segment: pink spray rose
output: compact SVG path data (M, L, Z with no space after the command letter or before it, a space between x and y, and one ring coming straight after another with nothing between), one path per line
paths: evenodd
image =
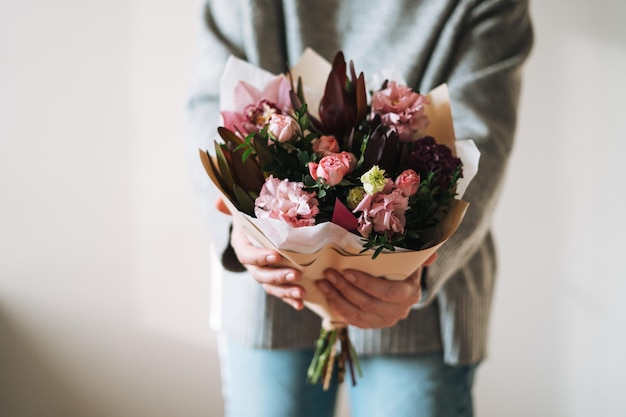
M270 218L282 220L294 227L311 226L315 224L315 217L319 212L318 201L315 197L315 192L311 193L304 191L304 184L299 182L291 182L286 179L282 180L271 176L266 179L259 195L255 201L255 214L257 218Z
M343 178L353 167L353 158L354 156L347 152L343 152L336 154L332 154L325 156L317 163L313 162L309 162L308 166L311 177L316 181L320 178L324 179L326 185L331 186L339 184Z
M411 169L407 169L398 176L395 181L396 188L400 190L404 196L409 197L416 193L419 187L420 183L420 176L415 171Z
M297 130L298 124L291 116L287 115L277 114L273 114L270 119L269 122L268 130L272 137L282 143L289 141L293 138Z
M408 197L404 196L399 189L394 189L388 193L380 192L372 195L366 194L362 200L353 211L354 213L361 212L358 219L358 231L365 238L369 237L372 230L379 233L387 233L392 235L403 232L406 222L405 213L408 209Z
M399 85L394 81L390 81L385 89L377 91L373 94L371 102L372 116L376 115L380 115L382 124L388 127L393 131L396 131L401 141L408 142L418 138L418 131L428 126L428 119L424 112L427 101L425 97L415 92L408 87Z
M316 154L320 154L326 156L330 154L339 152L340 148L338 143L335 137L327 135L323 135L316 139L312 142L313 150Z

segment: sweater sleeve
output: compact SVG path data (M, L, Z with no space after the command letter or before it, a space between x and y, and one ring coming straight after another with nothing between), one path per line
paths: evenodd
M485 242L491 225L492 216L512 148L520 89L520 70L532 47L533 35L527 1L514 1L489 0L477 2L454 26L454 42L449 43L454 50L442 52L450 59L441 61L439 70L449 87L456 139L473 139L481 152L479 170L463 198L471 203L469 209L459 229L439 251L439 258L428 270L423 296L416 308L431 302L450 277L470 261Z
M189 96L187 104L187 124L186 142L191 174L205 225L209 230L215 256L220 256L222 250L229 247L229 219L215 209L215 201L220 194L206 173L200 161L199 150L207 150L213 154L214 140L218 137L217 128L219 120L219 88L220 78L229 55L243 56L240 39L238 39L239 30L232 18L220 19L220 14L233 14L236 10L224 10L224 3L220 3L220 8L214 6L211 0L204 2L201 22ZM240 266L233 254L223 265L229 270L237 270ZM220 23L228 21L228 25Z

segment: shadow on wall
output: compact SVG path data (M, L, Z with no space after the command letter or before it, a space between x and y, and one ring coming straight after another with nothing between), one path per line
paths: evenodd
M97 323L84 323L51 318L40 315L10 314L6 308L0 308L0 416L11 417L192 417L220 416L222 412L219 378L208 373L217 366L211 364L215 356L207 346L193 346L120 326L101 326Z
M0 414L6 416L48 416L53 417L65 415L88 415L88 409L75 392L69 386L65 386L59 375L55 374L50 368L45 359L20 331L15 323L11 322L4 311L0 310L0 369Z

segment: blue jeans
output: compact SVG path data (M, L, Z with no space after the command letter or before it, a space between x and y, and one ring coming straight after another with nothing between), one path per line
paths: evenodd
M450 366L443 363L441 352L414 355L360 357L363 376L353 388L348 375L344 383L349 387L351 417L471 417L473 413L471 392L476 365L460 366ZM246 348L223 337L220 341L220 360L226 417L333 417L338 384L333 383L328 391L324 392L320 385L311 385L306 382L306 371L313 354L313 350L267 350Z

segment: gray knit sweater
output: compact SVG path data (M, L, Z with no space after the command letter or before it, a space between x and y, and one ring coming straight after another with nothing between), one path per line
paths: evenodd
M350 328L351 337L359 354L400 354L443 350L446 362L452 364L473 363L485 357L488 324L496 270L495 252L490 230L492 216L513 142L520 83L520 69L530 51L533 39L527 1L485 0L207 0L204 7L200 45L189 107L189 153L195 180L215 252L221 252L228 242L228 218L214 211L213 202L218 194L204 172L198 157L198 149L212 149L218 121L218 84L225 61L232 54L274 73L283 72L296 62L306 47L312 47L329 61L341 49L348 60L353 60L357 71L372 74L393 66L416 91L426 92L444 82L448 84L457 139L474 139L481 152L480 169L464 197L471 205L460 229L440 250L437 262L427 271L424 296L407 318L391 328L367 330ZM221 297L221 331L249 346L272 348L312 347L320 328L319 318L309 311L297 312L279 300L266 295L263 290L248 274L214 270L222 275L221 285L212 289Z

